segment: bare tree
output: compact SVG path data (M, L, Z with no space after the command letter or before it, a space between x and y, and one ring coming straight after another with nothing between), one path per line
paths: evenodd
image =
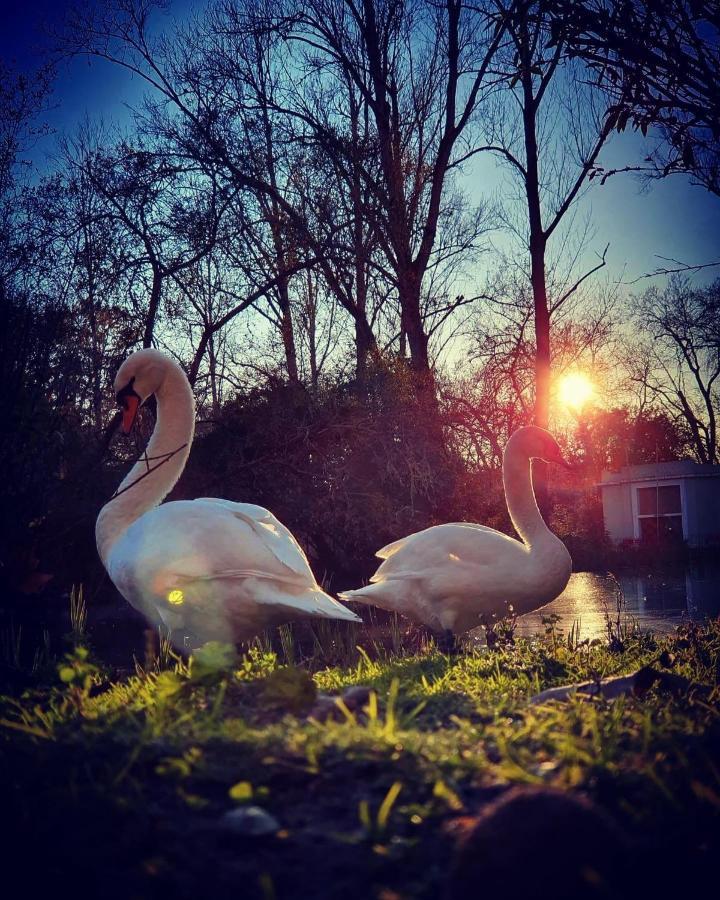
M610 125L622 131L630 124L645 135L652 130L660 139L643 166L627 166L619 171L636 170L658 178L680 172L688 173L713 193L720 195L720 98L717 88L720 77L720 9L714 0L590 0L547 0L547 7L552 17L552 41L562 42L590 67L596 80L612 93L613 103L608 112ZM597 169L603 179L618 170Z
M368 0L293 0L281 8L260 2L222 3L203 21L173 35L173 41L152 40L147 22L153 6L145 0L121 0L78 18L66 49L104 57L141 75L159 98L151 110L154 122L163 118L178 147L222 172L235 191L248 191L265 200L273 227L286 228L314 254L330 287L357 323L362 340L371 344L361 278L354 277L352 294L339 282L333 285L333 259L319 243L300 209L287 167L279 179L276 164L292 141L309 141L346 166L350 185L359 172L377 218L373 228L399 299L403 331L419 381L432 383L427 334L423 324L422 284L435 243L446 179L464 160L466 148L460 145L490 79L490 63L506 32L505 18L491 5L468 8L458 0L442 3L386 4ZM355 119L344 106L329 124L315 101L332 85L340 85L343 98L349 84L356 99ZM358 166L357 152L346 152L360 132L371 135L377 163L370 172ZM272 151L267 145L267 127L283 116L294 125ZM248 67L249 60L265 59L271 46L275 68L286 66L280 92L273 69ZM316 90L312 96L296 87L310 83L312 74ZM356 226L362 196L350 204Z
M296 377L296 364L287 278L300 269L294 256L297 248L309 248L318 265L325 257L325 249L298 207L298 194L292 175L298 155L292 151L293 137L283 130L273 109L278 53L271 30L253 28L257 4L219 4L202 20L175 32L170 40L154 40L150 35L149 20L154 4L145 0L121 0L81 11L61 42L68 53L87 53L113 61L139 75L150 88L145 101L145 118L152 133L160 135L175 156L212 170L234 196L243 196L248 215L244 218L244 236L257 254L257 269L270 275L256 279L256 291L263 292L262 284L271 283L281 314L281 323L289 376ZM348 304L348 310L359 322L366 337L372 334L358 304Z
M451 428L460 429L473 450L469 455L482 469L501 466L503 447L516 427L533 422L535 387L535 347L533 321L533 297L524 271L516 269L510 260L489 286L490 302L476 312L470 325L467 363L459 369L457 384L444 390L452 400L449 404ZM617 288L594 285L591 289L579 288L552 320L553 365L557 375L580 367L598 382L612 385L615 347L613 315L617 302ZM551 420L552 427L559 431L564 423L563 411L558 410Z
M322 278L309 268L301 279L297 279L293 306L302 351L301 355L305 382L315 389L330 373L340 378L346 371L346 362L352 355L347 329L339 322L341 308L335 301ZM364 375L364 367L358 368L358 356L355 352L355 375L362 379Z
M718 416L720 412L720 327L720 280L705 288L694 288L685 280L673 276L665 289L650 288L636 300L633 319L635 327L649 335L639 354L636 338L628 355L631 378L641 390L648 408L656 407L685 424L691 434L693 449L699 461L705 463L718 463L720 459L718 444Z
M423 315L423 285L437 237L445 189L450 175L466 155L461 145L485 90L491 85L490 65L505 35L506 19L486 6L466 7L458 0L436 4L377 3L372 0L307 0L290 6L281 26L288 28L288 41L297 55L297 66L315 76L315 95L328 93L328 83L352 84L370 120L379 166L359 169L368 193L374 200L375 229L400 306L400 330L407 339L412 365L420 381L432 380L427 331ZM333 121L317 115L305 96L295 95L292 113L302 120L325 151L342 156L346 145L337 139Z
M99 436L103 430L109 401L106 379L116 360L142 333L143 321L136 318L135 327L127 327L128 320L133 318L123 293L130 293L132 277L128 264L132 258L126 235L111 214L105 201L83 172L72 169L38 186L36 197L42 205L35 220L43 230L46 250L52 248L57 274L66 280L66 301L72 314L72 353L65 363L68 385L76 378L78 383L86 385L93 426ZM76 394L76 406L85 405L83 391Z
M524 2L514 8L499 4L508 18L508 33L512 41L498 60L507 78L508 89L497 94L485 120L485 142L475 150L493 152L510 171L519 190L517 199L524 208L523 216L510 210L506 222L511 233L528 254L527 275L532 295L535 344L535 423L547 428L550 413L551 375L551 320L591 275L606 264L604 252L580 276L569 271L563 284L556 277L552 294L548 288L549 271L563 252L550 253L551 240L559 244L558 251L566 250L568 216L585 185L612 127L604 117L604 97L583 83L581 67L568 61L562 40L549 49L550 20L542 14L542 3ZM578 250L569 257L580 263Z
M211 171L200 169L196 163L178 158L165 147L150 147L139 137L133 145L123 139L111 148L101 147L100 135L93 135L87 127L73 141L65 142L66 160L105 200L109 212L133 238L138 247L136 262L138 268L147 268L149 275L149 298L143 313L144 325L142 343L144 347L152 346L165 283L184 269L194 265L210 252L216 242L219 224L228 204L228 192L221 189Z
M24 245L24 234L19 213L22 207L19 201L21 191L27 180L23 173L23 155L32 145L38 132L43 130L42 124L38 122L38 116L45 108L52 83L52 71L47 68L31 76L17 72L0 60L0 301L10 295L12 279L27 265L30 247Z

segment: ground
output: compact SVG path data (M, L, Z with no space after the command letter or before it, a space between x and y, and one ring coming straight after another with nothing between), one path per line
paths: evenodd
M68 655L17 681L0 706L0 771L8 860L3 870L21 883L24 897L58 895L112 898L368 898L444 898L458 843L474 825L475 817L513 785L548 786L588 799L629 836L636 869L674 861L666 878L634 877L633 885L670 885L677 878L697 881L720 847L720 623L682 626L674 637L659 639L637 633L614 634L614 642L580 642L549 621L546 634L529 643L503 632L492 650L484 645L449 657L428 646L405 650L399 637L355 650L353 625L320 635L312 654L303 654L285 629L279 656L259 645L238 656L227 646L209 645L187 664L162 646L161 658L123 675L107 671L78 638ZM530 698L547 687L636 671L646 664L670 676L643 695L530 704ZM571 862L574 851L565 845L557 850ZM323 665L339 655L343 665ZM608 890L591 896L620 896Z

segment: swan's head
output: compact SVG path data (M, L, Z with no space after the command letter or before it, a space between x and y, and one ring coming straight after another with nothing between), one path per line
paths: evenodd
M164 380L170 360L158 350L147 348L135 352L122 363L114 381L117 403L122 409L122 426L124 433L128 434L132 429L139 407L153 394L157 393Z
M535 458L550 463L555 463L570 469L569 463L564 459L561 450L555 438L546 430L536 426L525 426L516 430L511 437L506 447L506 454L510 451L520 452L529 459Z

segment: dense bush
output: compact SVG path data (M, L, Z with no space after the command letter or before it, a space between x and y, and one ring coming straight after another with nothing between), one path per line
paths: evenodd
M210 431L197 439L180 491L186 497L214 495L267 506L290 527L306 547L319 577L328 579L333 590L349 586L372 574L375 551L391 540L434 523L462 518L470 512L461 487L467 475L460 460L448 450L443 440L436 409L411 389L410 380L401 369L382 367L361 383L352 381L313 391L287 384L272 385L226 404Z

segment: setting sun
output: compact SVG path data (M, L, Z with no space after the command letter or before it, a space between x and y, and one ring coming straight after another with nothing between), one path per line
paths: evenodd
M579 372L574 372L565 376L560 380L559 387L559 397L562 403L579 412L591 397L594 392L594 388L592 382L583 374Z

